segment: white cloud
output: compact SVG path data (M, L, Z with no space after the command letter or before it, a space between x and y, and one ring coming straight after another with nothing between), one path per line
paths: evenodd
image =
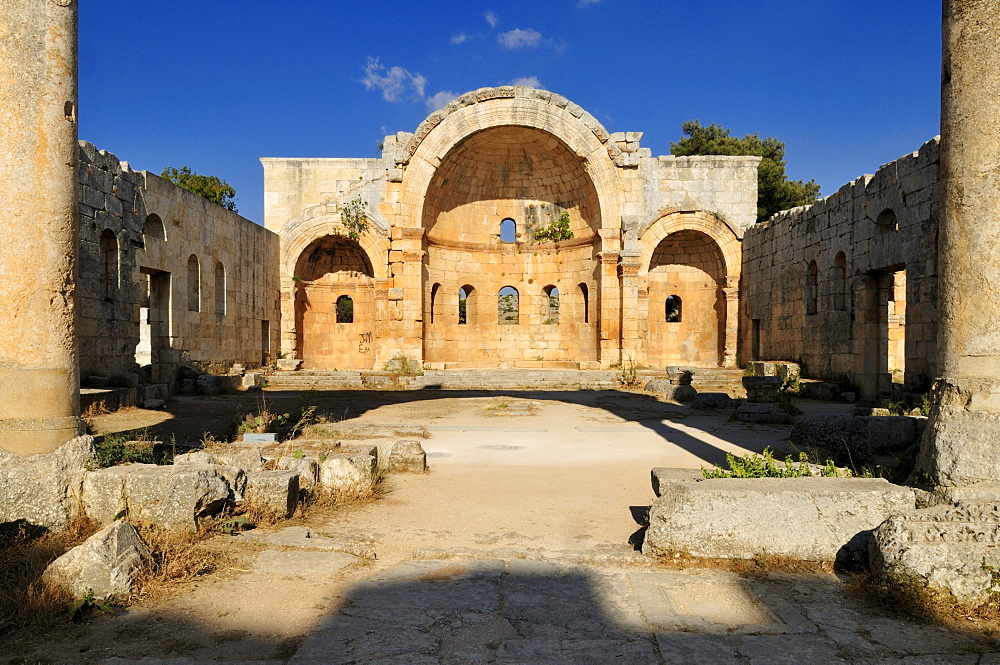
M519 86L526 86L534 88L541 88L542 86L539 80L536 76L531 76L529 77L519 77L512 80L510 85Z
M515 29L499 34L497 40L504 48L513 50L524 48L533 48L538 46L541 42L542 34L534 29L528 29Z
M473 38L470 35L464 32L462 32L455 35L450 38L450 43L455 44L461 44Z
M380 91L384 100L390 102L400 101L403 96L412 91L418 99L423 99L426 78L418 73L414 74L404 68L397 66L386 68L378 58L369 58L364 68L365 76L359 81L369 90L376 89Z
M492 11L488 11L484 13L484 17L488 24L492 27L496 27L499 21L498 16Z
M425 101L428 112L433 112L439 110L458 97L458 95L451 91L441 91L427 98Z

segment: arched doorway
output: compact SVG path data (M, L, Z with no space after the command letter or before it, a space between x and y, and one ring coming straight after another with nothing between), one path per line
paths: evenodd
M682 365L713 367L722 365L725 353L727 302L724 291L726 272L723 254L717 243L707 234L693 230L680 230L666 236L658 245L652 255L648 271L648 363L655 366Z
M356 241L339 235L327 235L312 242L301 254L296 264L293 280L295 284L296 355L303 360L303 368L321 370L346 369L373 369L374 359L375 308L373 269L369 257Z

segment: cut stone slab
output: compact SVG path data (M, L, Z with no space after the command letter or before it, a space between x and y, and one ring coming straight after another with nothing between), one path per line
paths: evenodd
M957 506L937 506L920 510L908 515L893 515L873 531L873 545L869 550L871 570L876 579L906 587L916 583L934 591L949 593L962 604L976 605L990 599L1000 590L993 573L1000 568L1000 508L994 503Z
M86 472L85 467L94 455L94 439L90 436L82 436L70 440L51 453L25 457L0 449L0 523L21 520L44 527L58 529L65 527L77 509L82 479Z
M230 488L229 500L237 502L243 500L247 479L245 471L241 467L229 465L214 455L200 451L195 451L175 456L173 461L174 465L213 465L225 479Z
M915 496L911 489L893 485L882 479L830 478L746 479L682 479L658 473L654 484L660 495L651 506L643 553L655 556L667 556L677 553L706 558L751 558L762 553L809 561L833 561L842 556L858 557L862 555L867 534L891 515L915 511Z
M319 468L318 460L314 458L303 457L299 458L286 456L282 456L273 460L278 470L291 470L299 475L299 486L300 490L308 490L312 488L318 480Z
M335 551L287 551L265 550L259 554L252 566L254 572L263 573L272 573L297 576L324 576L336 573L340 570L359 561L357 557L347 553Z
M319 463L319 484L331 489L342 491L363 491L370 487L374 481L376 472L376 459L370 455L336 454Z
M387 468L391 472L406 472L423 473L427 470L426 453L418 440L401 440L394 443L389 456Z
M43 574L43 580L50 584L67 587L76 599L90 592L98 599L116 598L125 599L131 594L135 579L151 556L148 546L134 527L126 521L116 521L96 533L79 546L73 548L52 562Z
M121 515L135 521L152 523L165 528L196 529L200 518L213 514L223 508L231 494L229 485L217 466L192 464L161 466L146 464L129 464L86 473L83 479L82 500L87 515L103 523L113 521Z
M298 502L299 492L299 475L296 471L282 470L260 471L248 475L245 496L246 501L252 503L261 509L272 514L277 517L285 518L293 515Z
M699 393L697 397L690 405L692 409L715 410L723 410L731 408L735 405L736 401L731 398L727 393Z
M737 408L735 416L739 420L745 422L768 424L788 424L792 422L791 415L782 409L776 404L772 403L752 402L745 402ZM772 378L770 377L744 377L747 378Z
M377 553L371 548L365 545L353 542L347 542L323 536L304 526L296 526L286 528L274 533L260 533L255 530L241 533L240 537L249 540L287 547L293 547L344 552L365 559L377 559Z

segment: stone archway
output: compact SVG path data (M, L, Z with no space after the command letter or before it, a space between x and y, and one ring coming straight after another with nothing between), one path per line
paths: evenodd
M738 289L741 267L741 242L733 228L717 215L701 211L667 210L660 213L655 220L641 231L638 242L643 264L639 271L640 289L646 299L639 298L639 310L648 312L645 340L646 363L653 366L678 365L735 367L738 325Z
M371 260L356 241L337 235L326 235L312 242L300 255L295 265L294 286L294 309L296 337L296 355L303 360L303 368L321 370L344 369L372 369L374 361L376 318L374 273Z

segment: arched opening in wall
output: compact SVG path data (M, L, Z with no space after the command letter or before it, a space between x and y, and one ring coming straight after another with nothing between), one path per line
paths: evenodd
M722 288L726 279L725 261L720 247L713 238L699 231L681 230L669 235L661 241L652 254L647 275L648 299L648 333L647 356L649 365L686 365L706 367L718 367L724 361L727 302Z
M515 243L516 239L516 224L514 220L509 218L507 218L501 221L500 226L499 235L502 242L507 243Z
M806 315L814 315L818 313L818 267L816 261L810 261L807 271L805 295L806 303Z
M100 237L100 245L102 266L101 279L103 298L108 301L113 301L119 289L119 271L118 242L114 232L109 229L104 229Z
M498 325L519 325L519 293L516 288L509 286L502 287L498 294Z
M189 256L187 268L187 310L193 312L199 312L201 299L201 285L200 264L196 255L193 254Z
M559 324L560 308L559 292L557 286L551 285L545 287L543 290L544 299L542 305L543 324Z
M474 367L493 367L515 363L588 362L600 360L601 239L598 232L602 227L601 205L588 160L551 132L518 125L497 125L464 136L443 155L422 197L421 224L424 230L424 289L447 274L476 275L477 289L483 293L483 306L489 309L477 323L471 316L471 297L468 303L470 328L449 317L424 326L424 360ZM493 304L502 288L509 285L528 290L524 319L517 315L518 329L505 327L513 324L513 311L494 319ZM540 287L559 284L559 326L544 325L551 318ZM564 213L569 227L558 242L536 240L536 233L560 223ZM546 341L528 361L521 337ZM582 284L590 286L578 294L572 287Z
M475 289L469 285L465 285L459 289L458 296L458 325L476 324L477 309L476 304Z
M876 222L881 234L885 234L893 232L899 229L898 221L895 213L891 208L886 208L878 215Z
M215 268L215 310L217 315L225 315L227 311L226 274L223 263L217 262Z
M337 298L336 305L336 323L341 324L350 324L354 323L354 306L353 299L347 295L342 295Z
M437 313L438 301L438 297L441 286L440 283L434 283L431 289L430 294L429 322L433 324Z
M669 295L665 301L665 323L682 323L682 299L676 295Z
M144 222L142 232L145 239L149 239L166 240L165 235L165 229L162 221L157 214L150 214Z
M306 369L373 369L377 328L374 288L374 272L368 255L357 241L338 235L328 235L314 240L299 256L294 272L296 352Z
M837 311L845 311L847 308L847 294L848 296L846 273L846 257L845 253L841 251L836 254L833 270L833 309Z

